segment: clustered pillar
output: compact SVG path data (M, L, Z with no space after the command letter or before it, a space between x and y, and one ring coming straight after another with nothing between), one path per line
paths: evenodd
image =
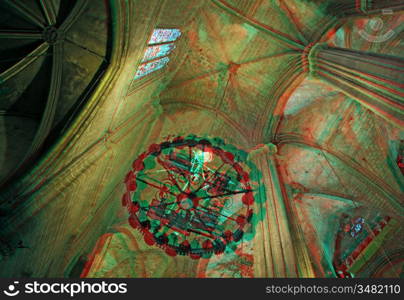
M290 210L290 205L280 176L277 168L275 155L277 151L277 147L272 144L259 145L249 152L249 160L254 163L261 174L261 180L264 188L257 192L255 205L254 209L260 222L256 226L254 240L254 273L255 277L313 277L312 267L308 259L307 255L302 255L302 251L307 254L306 246L296 237L293 226L293 215Z
M329 13L334 14L345 16L358 16L379 14L388 13L392 13L396 11L402 11L404 8L404 2L401 0L335 0L328 8Z
M324 81L336 87L352 98L389 122L399 127L404 126L404 107L403 103L404 93L404 59L398 57L354 50L341 48L331 47L326 44L315 44L308 52L308 62L311 75Z

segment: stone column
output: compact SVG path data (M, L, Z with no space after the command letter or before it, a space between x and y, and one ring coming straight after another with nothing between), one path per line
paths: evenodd
M372 111L396 126L401 127L404 125L404 59L399 57L392 56L341 48L331 47L325 44L316 44L307 51L307 57L310 74L334 86Z
M277 147L272 144L265 144L257 147L250 151L249 156L249 160L255 164L261 173L261 182L264 188L257 193L257 197L254 209L260 220L256 226L254 240L254 277L314 277L313 273L311 263L307 264L308 260L302 256L302 252L307 253L306 247L296 236L294 229L294 224L292 212L290 209L290 204L285 191L282 180L278 172L275 155L277 151Z
M404 8L404 2L401 0L336 0L328 6L328 12L335 15L342 16L359 16L381 14L392 13L396 11L402 11Z

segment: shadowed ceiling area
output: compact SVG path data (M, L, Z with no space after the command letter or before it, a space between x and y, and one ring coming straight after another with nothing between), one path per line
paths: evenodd
M52 0L23 2L7 0L0 3L0 240L1 276L6 277L306 277L403 277L404 257L402 236L403 218L404 158L403 125L404 67L402 35L403 3L395 0L205 0L58 1ZM157 38L156 29L164 29Z
M107 3L89 4L85 1L78 1L75 6L72 2L61 1L31 1L27 4L22 1L2 1L1 6L2 12L1 37L1 76L2 94L1 113L4 133L2 135L2 166L0 179L4 182L22 167L28 165L43 150L43 144L61 134L82 105L93 85L108 64L108 32L110 28ZM96 27L91 32L87 31L88 26Z

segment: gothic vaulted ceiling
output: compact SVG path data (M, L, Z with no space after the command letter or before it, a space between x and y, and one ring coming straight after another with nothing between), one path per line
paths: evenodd
M49 0L51 1L1 1L0 47L1 103L0 111L2 124L1 143L1 162L3 166L1 170L0 181L4 182L25 165L32 165L31 161L42 151L45 142L52 143L63 131L84 104L88 94L108 63L109 48L108 35L111 28L108 20L110 7L107 3L94 3L86 1L70 2ZM90 31L86 30L91 26L95 27Z

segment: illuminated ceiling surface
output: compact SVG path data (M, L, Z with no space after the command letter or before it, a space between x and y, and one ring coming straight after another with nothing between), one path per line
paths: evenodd
M404 50L402 42L403 1L305 0L212 0L208 1L188 0L76 1L45 0L41 1L1 1L0 6L0 251L1 277L403 277L403 228L404 148L403 136Z

